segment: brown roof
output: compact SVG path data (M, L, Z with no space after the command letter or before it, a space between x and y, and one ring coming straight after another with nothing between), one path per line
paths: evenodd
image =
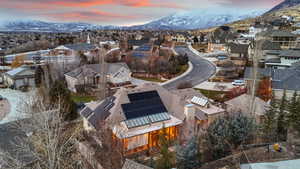
M247 94L243 94L243 95L237 97L233 99L226 102L224 103L226 103L228 107L227 106L227 111L232 112L239 112L239 111L246 114L247 115L249 115L251 108L250 104L244 104L246 103L250 103L252 99L252 96ZM257 97L255 97L254 108L256 110L254 110L257 115L264 115L266 110L268 107L268 103Z

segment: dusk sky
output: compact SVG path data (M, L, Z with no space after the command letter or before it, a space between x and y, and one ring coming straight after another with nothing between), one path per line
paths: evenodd
M0 0L0 21L25 20L40 20L58 22L85 22L106 25L110 24L115 25L126 25L141 24L176 12L192 10L217 6L229 6L239 8L270 8L284 0Z

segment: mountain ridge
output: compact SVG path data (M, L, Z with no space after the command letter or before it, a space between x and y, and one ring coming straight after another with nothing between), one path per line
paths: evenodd
M236 21L258 16L264 13L266 10L234 10L231 8L207 8L209 9L204 9L180 12L158 19L142 25L126 26L114 26L110 25L106 26L77 22L65 23L61 23L38 21L20 21L10 22L6 24L2 30L17 31L34 31L57 32L67 32L89 30L110 30L114 29L121 30L181 30L202 29L222 25Z
M274 12L287 8L293 7L299 5L300 5L300 0L284 0L284 1L277 5L267 12L268 13Z

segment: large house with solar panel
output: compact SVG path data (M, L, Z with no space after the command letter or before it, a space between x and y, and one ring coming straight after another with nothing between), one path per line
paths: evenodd
M146 59L146 60L150 58L154 53L153 46L152 44L144 44L138 47L139 48L134 49L131 55L133 58L138 59Z
M133 89L128 89L122 88L114 95L100 102L93 102L86 104L86 106L80 113L83 118L85 131L95 131L100 130L105 125L109 125L117 141L121 141L123 144L123 151L125 155L131 154L144 151L148 151L157 146L159 137L164 128L170 140L175 140L186 141L197 132L201 129L207 127L207 125L212 119L224 114L224 110L211 104L202 94L193 89L189 89L170 91L156 84L144 84Z

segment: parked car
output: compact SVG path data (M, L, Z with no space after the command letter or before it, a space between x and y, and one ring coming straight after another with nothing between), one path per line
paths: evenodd
M237 86L244 86L245 85L245 81L243 80L234 80L234 82L232 82L232 85Z
M224 60L228 59L228 56L224 55L220 55L222 56L217 56L217 59L220 60Z

